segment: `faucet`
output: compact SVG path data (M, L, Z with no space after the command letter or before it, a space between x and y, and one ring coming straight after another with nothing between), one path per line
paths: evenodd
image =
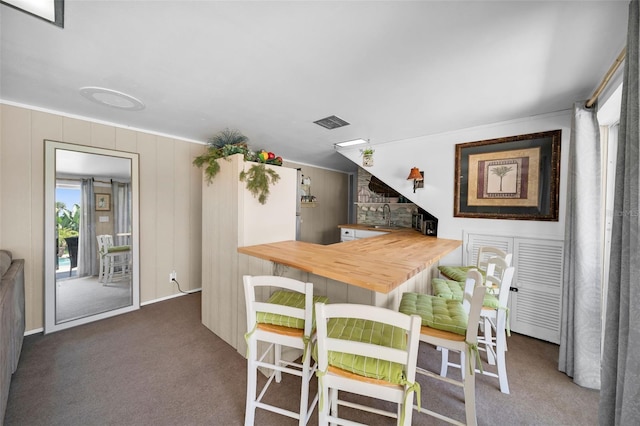
M383 209L383 220L387 221L386 222L386 225L389 226L391 225L391 213L389 204L384 204Z

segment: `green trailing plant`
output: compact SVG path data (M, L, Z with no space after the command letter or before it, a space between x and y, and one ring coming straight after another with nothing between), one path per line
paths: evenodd
M207 140L207 151L194 159L193 164L200 168L204 168L205 175L209 184L220 170L220 166L216 160L228 157L235 154L243 154L246 160L250 152L247 145L248 138L236 130L225 129Z
M266 203L269 193L269 188L271 184L275 184L279 180L280 176L274 170L266 168L264 164L255 164L250 167L248 171L242 171L239 176L240 181L246 181L246 188L251 192L253 196L258 198L258 201L262 204Z
M238 131L225 129L208 140L207 145L207 151L194 159L193 164L200 168L204 168L205 178L209 184L221 169L217 160L236 154L243 154L245 161L249 161L277 165L282 165L282 158L262 150L258 152L252 152L247 146L248 138ZM280 177L274 170L266 168L263 164L255 164L247 171L242 171L239 176L240 181L246 181L246 187L261 204L265 204L268 197L270 185L277 182Z

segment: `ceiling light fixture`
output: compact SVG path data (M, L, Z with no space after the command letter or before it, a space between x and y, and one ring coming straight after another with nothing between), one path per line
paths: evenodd
M137 111L142 110L146 107L142 102L134 97L121 92L109 89L97 87L84 87L79 90L81 95L93 102L103 105L130 111Z
M368 141L363 139L357 139L353 140L343 142L337 143L336 142L335 146L340 147L345 147L357 145L364 144L368 143Z

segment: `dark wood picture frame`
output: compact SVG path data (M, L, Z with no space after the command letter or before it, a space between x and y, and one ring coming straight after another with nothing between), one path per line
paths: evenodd
M459 144L455 145L455 166L454 217L551 221L558 221L561 129L536 133Z
M95 195L95 210L98 211L110 211L111 209L111 199L110 201L111 196L110 194L98 193L96 194Z

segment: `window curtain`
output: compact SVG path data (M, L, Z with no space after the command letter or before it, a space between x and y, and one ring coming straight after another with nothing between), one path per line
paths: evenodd
M95 200L93 182L93 178L81 179L81 206L80 229L80 234L78 252L78 277L84 276L98 275L97 244L95 226Z
M625 62L615 185L614 208L610 267L605 326L599 413L599 424L604 425L626 425L637 424L640 417L640 335L640 196L639 152L640 148L639 65L639 37L640 9L639 0L634 0L630 2L626 60Z
M113 206L114 210L114 229L116 245L129 245L130 237L117 236L118 233L131 233L131 187L130 183L124 183L112 181Z
M559 363L558 369L573 378L575 383L581 386L596 389L600 389L601 321L601 274L602 252L601 193L602 186L600 136L596 107L586 108L585 102L579 102L574 105L569 155L567 205L565 228L562 312Z

